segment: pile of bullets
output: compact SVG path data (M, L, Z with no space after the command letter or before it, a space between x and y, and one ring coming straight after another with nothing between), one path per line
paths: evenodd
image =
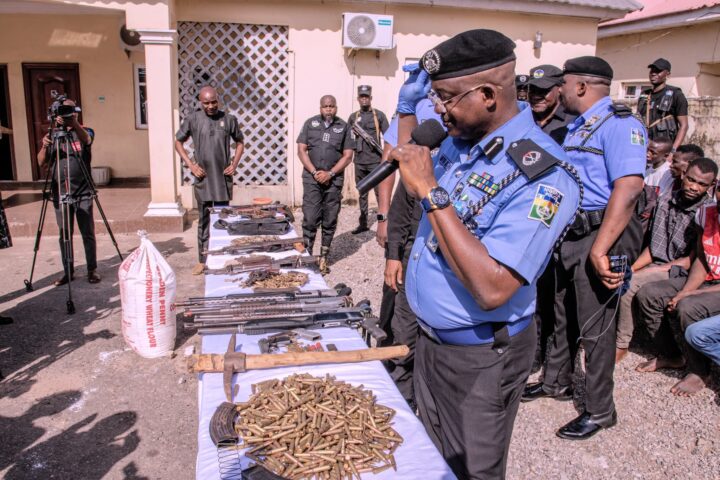
M281 380L271 380L253 385L253 394L248 402L237 404L238 415L235 428L242 441L246 456L274 473L288 479L360 479L360 474L367 472L378 473L392 467L397 470L394 453L403 440L392 427L393 409L377 404L374 394L361 386L355 387L328 375L323 379L306 374L296 374Z
M242 283L242 287L248 288L269 289L281 289L298 288L305 285L308 281L309 277L306 273L293 271L283 273L271 271L264 271L251 271L247 279Z

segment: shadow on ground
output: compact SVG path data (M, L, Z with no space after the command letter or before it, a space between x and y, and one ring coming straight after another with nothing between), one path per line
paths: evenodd
M33 282L34 292L27 292L24 286L0 297L0 303L28 296L12 308L2 313L15 319L13 324L0 327L0 370L5 378L0 381L0 397L16 398L29 391L36 382L35 378L39 372L93 340L113 338L120 333L120 325L104 325L103 320L110 318L120 307L120 300L117 273L120 262L117 255L98 262L98 271L104 278L99 284L89 284L84 276L76 268L76 277L72 284L72 292L76 313L68 316L66 305L68 293L67 287L53 287L52 282L60 276L61 272L46 276ZM180 237L154 244L165 257L189 251ZM58 255L56 249L47 248L43 255ZM82 254L81 246L76 252ZM52 246L57 248L57 244L52 241ZM182 336L179 341L187 340Z

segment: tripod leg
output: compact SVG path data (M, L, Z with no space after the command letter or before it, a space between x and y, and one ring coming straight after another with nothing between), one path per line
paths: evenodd
M106 216L98 198L97 189L91 175L83 161L80 161L79 164L85 179L91 190L91 194L103 221L105 227L109 235L119 257L121 261L124 260L116 240L108 222Z
M33 257L31 266L29 278L24 281L26 289L29 292L34 290L32 283L38 252L40 247L40 243L44 226L45 219L49 201L48 197L44 197L42 205L36 233L36 238L35 240Z
M103 221L105 227L109 235L119 257L122 262L123 257L119 249L119 247L112 231L106 217L98 198L97 191L94 191L93 198ZM94 185L91 186L94 188Z
M47 171L42 193L43 201L40 214L34 247L33 259L32 261L29 278L24 281L26 291L30 292L34 289L32 284L38 251L39 251L41 238L49 202L50 198L50 180L54 166L54 162L51 162Z

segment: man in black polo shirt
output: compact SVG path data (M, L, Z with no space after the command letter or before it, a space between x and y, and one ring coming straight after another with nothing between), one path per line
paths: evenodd
M302 176L303 182L303 237L306 248L312 253L318 225L322 224L322 234L319 266L322 273L329 273L327 260L337 224L337 220L341 204L344 170L352 160L353 144L347 123L337 117L337 101L332 95L324 95L320 101L320 114L312 117L306 121L297 139L299 157L304 169Z
M361 109L352 113L348 119L348 123L355 152L354 156L355 178L358 183L370 173L380 162L382 155L382 150L377 149L368 142L352 131L352 127L355 123L364 130L376 143L382 149L382 135L388 128L388 120L383 112L372 107L372 88L368 85L360 85L358 89L358 95L357 99ZM360 215L358 227L352 231L353 235L368 231L368 192L359 196ZM378 189L375 188L376 199L378 197Z
M672 154L683 142L688 129L688 105L687 100L680 88L667 85L667 79L670 75L671 65L669 61L663 58L659 58L648 66L650 70L648 77L653 87L642 92L638 102L638 113L643 119L648 131L648 135L651 140L660 136L668 137L673 141Z

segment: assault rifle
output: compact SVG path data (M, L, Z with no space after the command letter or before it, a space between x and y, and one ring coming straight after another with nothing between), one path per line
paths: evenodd
M299 306L296 311L281 310L277 311L269 310L262 312L238 312L223 314L210 314L196 315L192 322L184 322L184 329L189 330L197 330L201 334L236 333L255 335L303 328L312 330L322 328L346 327L363 330L379 342L386 338L386 333L378 327L378 319L372 316L369 302L364 301L353 307L334 308L330 311L322 311L328 306Z
M239 257L233 260L221 268L210 269L206 267L203 273L208 274L216 274L229 275L245 273L256 271L278 272L281 269L288 269L303 268L317 270L317 258L313 256L303 255L296 255L280 259L275 259L271 257L263 255L256 255L247 257Z
M185 301L175 302L175 307L189 307L193 308L211 306L248 305L273 302L279 303L286 302L302 301L312 299L334 297L343 297L351 295L352 290L343 283L338 283L333 289L298 291L294 290L232 294L223 296L199 297L190 297Z
M177 314L178 318L186 321L201 321L214 320L220 318L232 318L236 315L251 315L255 313L278 313L285 312L289 313L323 311L329 311L340 308L347 308L353 306L352 298L348 296L333 296L307 299L289 300L262 300L246 302L240 304L195 306L187 308Z
M220 218L224 219L235 216L241 216L255 219L260 218L270 218L275 217L279 214L290 219L291 222L294 221L294 216L290 208L283 204L277 202L269 205L243 205L233 206L211 207L211 212L219 214Z
M260 251L270 252L288 250L286 247L293 247L302 252L305 250L302 237L294 237L292 238L283 239L279 238L261 239L254 241L249 240L243 243L236 243L214 250L206 250L202 252L207 255L242 255ZM242 240L246 240L245 236ZM249 239L253 237L247 237Z
M360 137L375 150L381 157L383 153L383 149L373 137L356 122L353 122L351 128L353 132Z

